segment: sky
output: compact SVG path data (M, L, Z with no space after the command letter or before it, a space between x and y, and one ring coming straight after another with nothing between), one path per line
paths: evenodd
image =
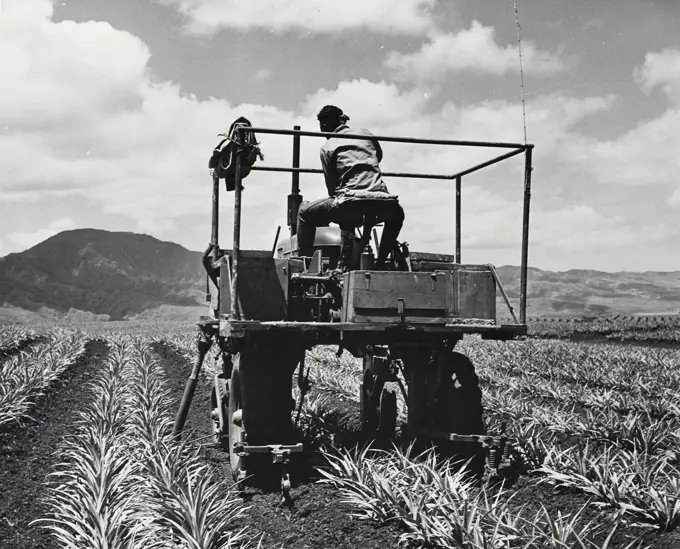
M209 243L212 183L206 165L217 138L240 115L260 127L317 130L316 114L325 103L339 105L350 118L350 125L381 135L523 143L525 122L528 142L534 144L529 265L547 270L680 271L680 3L676 0L518 0L524 86L522 94L514 5L506 0L141 0L0 0L0 256L24 250L63 230L86 227L144 233L200 251ZM463 178L462 257L465 263L520 264L524 158L519 156ZM455 238L455 191L452 182L385 178L390 191L398 195L407 215L401 237L414 250L453 253ZM291 184L288 174L254 172L245 180L242 248L270 250L279 224L286 231L286 198ZM451 174L501 154L504 150L384 143L383 170ZM292 137L259 135L267 166L291 164ZM221 193L220 243L227 248L231 240L233 193ZM319 169L320 138L302 138L302 166ZM322 198L326 190L321 175L302 175L301 186L305 199Z

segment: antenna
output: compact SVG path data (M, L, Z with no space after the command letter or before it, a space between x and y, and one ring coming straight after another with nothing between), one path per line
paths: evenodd
M522 30L519 19L517 3L515 0L514 5L514 10L517 36L520 70L521 92L521 97L523 121L524 137L524 143L527 144L527 133L526 116L525 99L524 84L523 65L521 39L521 30Z

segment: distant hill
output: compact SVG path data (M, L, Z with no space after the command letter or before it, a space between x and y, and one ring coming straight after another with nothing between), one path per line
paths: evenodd
M172 242L164 242L147 235L90 229L79 229L60 233L28 250L0 258L0 322L11 320L29 323L38 321L69 320L80 322L129 319L194 321L205 312L205 274L200 262L200 253L188 250ZM585 270L554 272L529 268L528 316L589 316L601 314L678 314L680 310L680 272L610 273ZM498 267L499 276L515 307L519 300L520 268L512 266ZM505 306L499 301L499 317L507 316Z
M670 272L624 272L612 273L590 270L571 270L564 272L545 271L535 268L528 268L528 284L527 315L532 316L582 316L617 314L680 314L680 271ZM511 301L519 303L520 268L513 266L504 266L497 269L498 274ZM507 309L499 305L499 311L502 316Z
M25 320L67 318L77 320L117 320L141 314L152 316L151 311L168 309L168 306L197 308L204 305L205 277L198 252L190 251L174 243L161 241L148 235L90 229L79 229L60 233L28 250L0 258L0 316Z

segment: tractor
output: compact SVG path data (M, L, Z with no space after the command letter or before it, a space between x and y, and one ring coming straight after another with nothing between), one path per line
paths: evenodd
M455 255L411 251L406 243L398 243L383 270L373 269L374 248L380 217L362 216L350 227L317 229L314 256L305 258L297 254L296 220L301 201L299 173L323 173L319 170L299 166L301 137L365 139L363 135L318 132L250 127L235 127L234 143L246 143L255 133L293 136L292 167L252 166L252 170L292 173L292 182L288 202L289 237L279 240L278 232L273 250L241 250L241 229L243 161L240 154L234 154L234 209L232 249L221 249L218 244L220 177L213 175L212 244L205 263L219 294L209 314L200 318L198 354L174 424L173 433L180 437L204 358L213 343L217 343L222 357L222 371L215 376L210 411L214 426L214 441L228 451L233 477L240 487L266 463L278 464L284 496L290 489L289 463L304 447L297 438L294 419L308 388L305 353L318 345L334 345L364 362L359 401L362 440L391 441L396 428L398 392L402 394L408 411L402 439L465 460L472 475L497 474L511 445L504 433L490 437L485 430L479 381L472 362L454 348L465 335L480 334L483 339L510 340L526 336L526 311L529 211L533 145L522 144L374 136L378 141L445 146L499 148L510 151L456 174L383 173L387 177L438 179L456 184L455 216L456 222ZM519 321L493 265L461 263L461 193L462 177L519 154L525 154ZM497 322L497 293L507 306L513 322L505 324ZM298 402L292 397L295 370L300 391ZM343 271L337 269L340 253L346 253Z

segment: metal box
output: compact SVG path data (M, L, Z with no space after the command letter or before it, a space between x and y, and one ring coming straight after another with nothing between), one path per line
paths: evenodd
M290 277L292 273L304 270L304 262L298 258L282 259L273 258L271 252L265 251L241 250L240 255L239 267L238 304L243 320L276 321L289 319L291 305L289 301L290 295ZM230 256L226 254L221 261L220 270L220 284L219 301L221 314L229 314L231 310L231 289Z
M493 324L496 318L495 281L488 267L456 265L454 268L429 272L405 272L353 271L344 275L344 302L342 318L343 322L366 323L450 324L463 323L467 320L483 320Z

